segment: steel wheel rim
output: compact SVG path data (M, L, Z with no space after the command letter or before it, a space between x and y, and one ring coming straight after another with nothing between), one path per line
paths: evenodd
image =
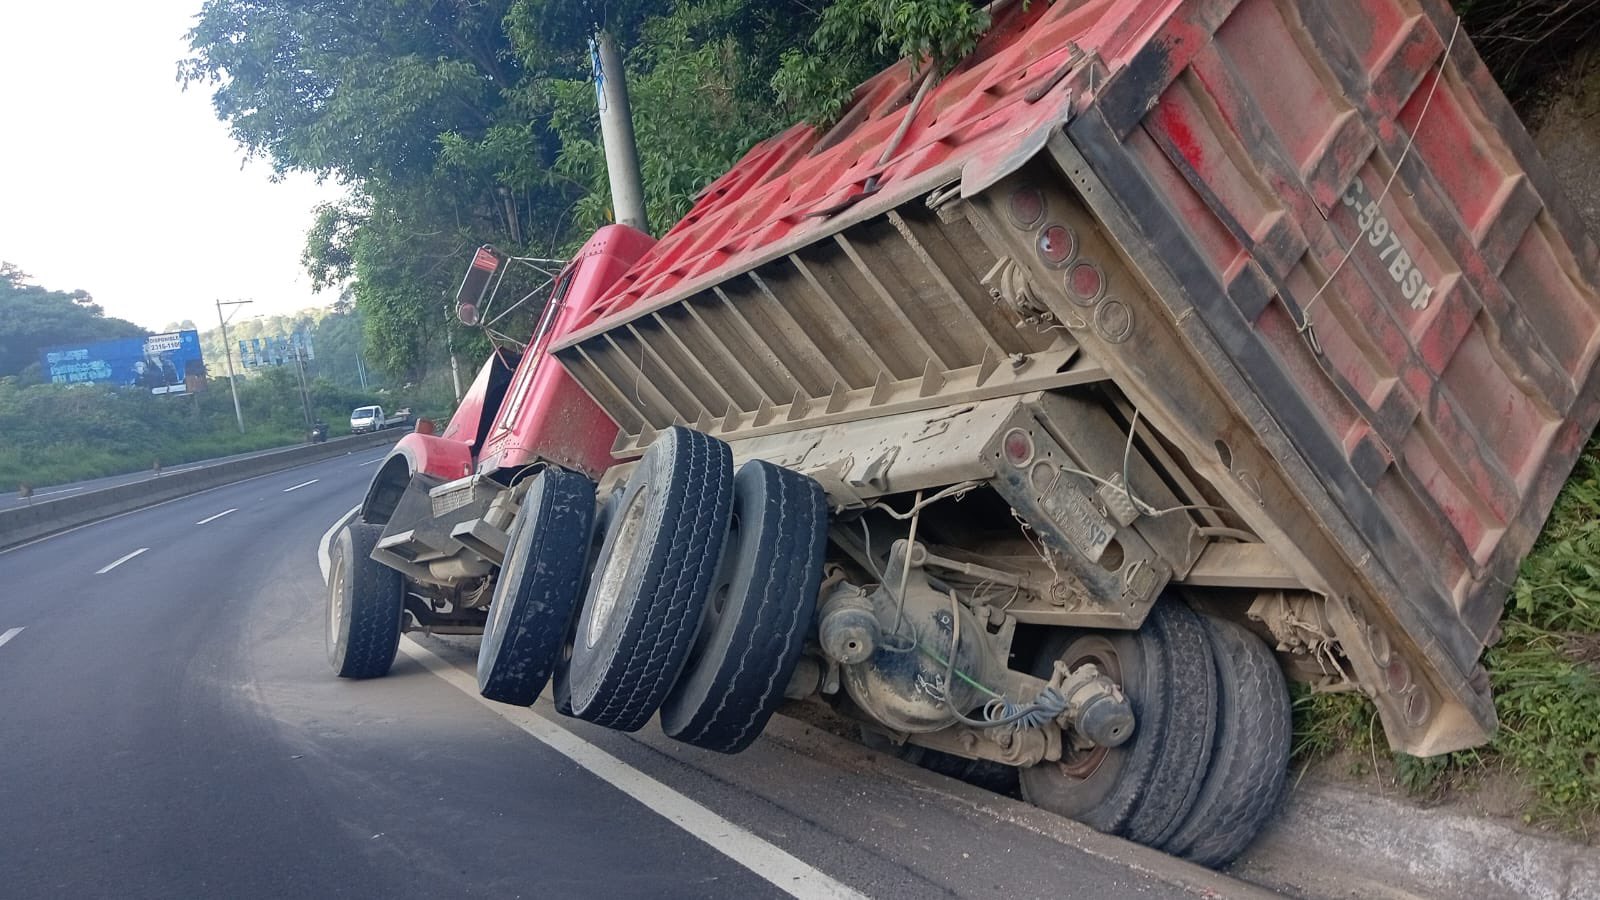
M1120 656L1114 644L1102 635L1089 635L1073 641L1062 653L1060 659L1071 668L1087 663L1093 663L1109 678L1120 686L1124 681ZM1096 746L1086 751L1074 751L1064 748L1062 759L1056 762L1060 772L1067 777L1083 780L1095 774L1110 756L1108 747Z
M635 492L621 511L616 536L597 587L585 637L585 648L592 649L598 644L614 615L644 529L645 498L651 492L651 485L645 483Z
M342 618L343 596L346 578L346 570L342 553L334 559L332 573L327 636L330 650L337 650L340 634L340 623Z

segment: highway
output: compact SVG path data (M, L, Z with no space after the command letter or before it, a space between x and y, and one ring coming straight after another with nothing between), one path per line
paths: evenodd
M195 468L226 462L248 459L281 451L298 445L289 445L165 467L160 476L155 475L152 468L116 475L49 486L34 486L33 503L47 502L84 493L175 474ZM30 502L22 498L14 485L10 485L11 490L0 493L0 510L26 505Z
M1240 897L1260 890L921 771L781 716L752 750L731 758L679 745L651 726L633 736L559 717L545 699L528 711L478 699L470 673L477 639L408 638L389 678L341 682L328 670L323 647L324 588L318 547L331 526L359 501L379 449L263 476L86 526L0 554L0 897L931 897Z

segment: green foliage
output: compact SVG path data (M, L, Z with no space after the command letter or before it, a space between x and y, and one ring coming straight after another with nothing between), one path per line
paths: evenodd
M907 58L919 66L931 64L943 72L975 48L979 37L991 25L987 11L965 0L837 0L826 8L807 48L788 50L772 83L777 98L784 107L817 125L830 123L841 115L855 86L894 59Z
M9 490L22 483L35 487L148 469L158 460L163 466L304 441L306 434L304 413L296 376L287 369L276 369L258 378L240 379L240 400L248 431L239 434L226 378L212 378L208 391L190 396L156 396L141 390L98 385L21 385L16 378L0 379L0 432L8 436L0 446L0 484ZM355 406L391 401L319 380L310 386L313 415L329 423L334 434L348 433L348 414Z
M686 214L699 190L726 171L751 145L786 125L764 91L779 57L758 43L750 28L772 24L751 15L749 4L738 0L678 3L672 14L641 22L637 47L628 57L629 85L649 219L661 230ZM574 204L566 247L573 250L594 229L613 220L603 148L600 143L594 89L585 77L546 81L552 108L550 127L562 145L555 169L586 191Z
M854 84L898 54L946 65L970 49L987 21L981 5L965 0L779 0L648 0L627 4L588 0L483 0L473 3L396 4L387 0L207 0L188 38L192 53L179 67L184 84L209 89L216 111L248 154L268 159L278 172L306 171L349 185L348 200L319 210L303 258L317 285L353 284L352 294L364 317L368 357L404 380L422 380L451 347L468 360L483 358L488 344L451 318L450 301L473 246L488 242L511 254L547 257L577 248L594 228L612 220L586 43L596 25L611 31L625 51L649 215L659 230L682 216L700 189L732 164L754 142L781 129L798 110L819 120L840 110Z
M142 337L149 332L126 320L107 318L84 290L66 292L49 290L32 283L28 276L11 263L0 262L0 376L18 375L37 364L40 350L54 345Z

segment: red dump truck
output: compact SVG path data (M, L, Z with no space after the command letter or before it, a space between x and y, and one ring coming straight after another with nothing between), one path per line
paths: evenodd
M1425 756L1477 745L1497 727L1481 651L1494 640L1505 594L1597 418L1600 257L1444 0L1089 0L996 4L992 29L961 65L937 78L901 63L860 86L840 121L823 131L799 125L756 146L659 240L621 225L601 229L560 275L530 344L496 352L441 435L407 435L377 473L357 519L339 538L329 615L329 653L340 676L386 673L401 631L484 632L478 678L486 697L529 705L551 681L560 712L629 731L658 715L666 734L716 751L742 750L786 698L856 723L879 745L967 777L1012 775L1033 804L1211 866L1227 862L1249 842L1279 799L1290 746L1287 680L1371 697L1393 748Z

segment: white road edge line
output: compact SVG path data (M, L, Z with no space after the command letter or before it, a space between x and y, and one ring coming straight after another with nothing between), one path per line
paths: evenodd
M324 583L328 581L331 566L330 545L333 537L360 509L359 505L352 508L336 520L323 534L318 545L318 560Z
M408 637L401 641L400 650L433 673L531 736L629 796L789 895L799 898L866 898L864 895L720 815L678 791L640 771L530 709L497 704L478 695L476 680Z
M378 458L370 460L360 463L358 467L364 467L378 463L388 458L386 455Z
M291 492L318 482L321 480L319 479L313 479L282 490L284 492Z
M203 525L211 522L237 511L237 508L231 508L201 520L195 523L197 525Z
M0 646L4 645L23 631L25 626L20 627L14 627L0 634Z
M148 551L149 547L136 550L118 559L95 572L98 575L105 574L134 558Z
M719 815L685 795L639 771L564 728L529 709L497 704L478 695L476 681L424 647L406 636L399 648L431 672L473 698L490 710L553 749L788 894L800 898L842 898L866 900L866 896ZM343 515L323 534L317 549L325 583L330 571L329 547L333 535L360 510L357 506Z

